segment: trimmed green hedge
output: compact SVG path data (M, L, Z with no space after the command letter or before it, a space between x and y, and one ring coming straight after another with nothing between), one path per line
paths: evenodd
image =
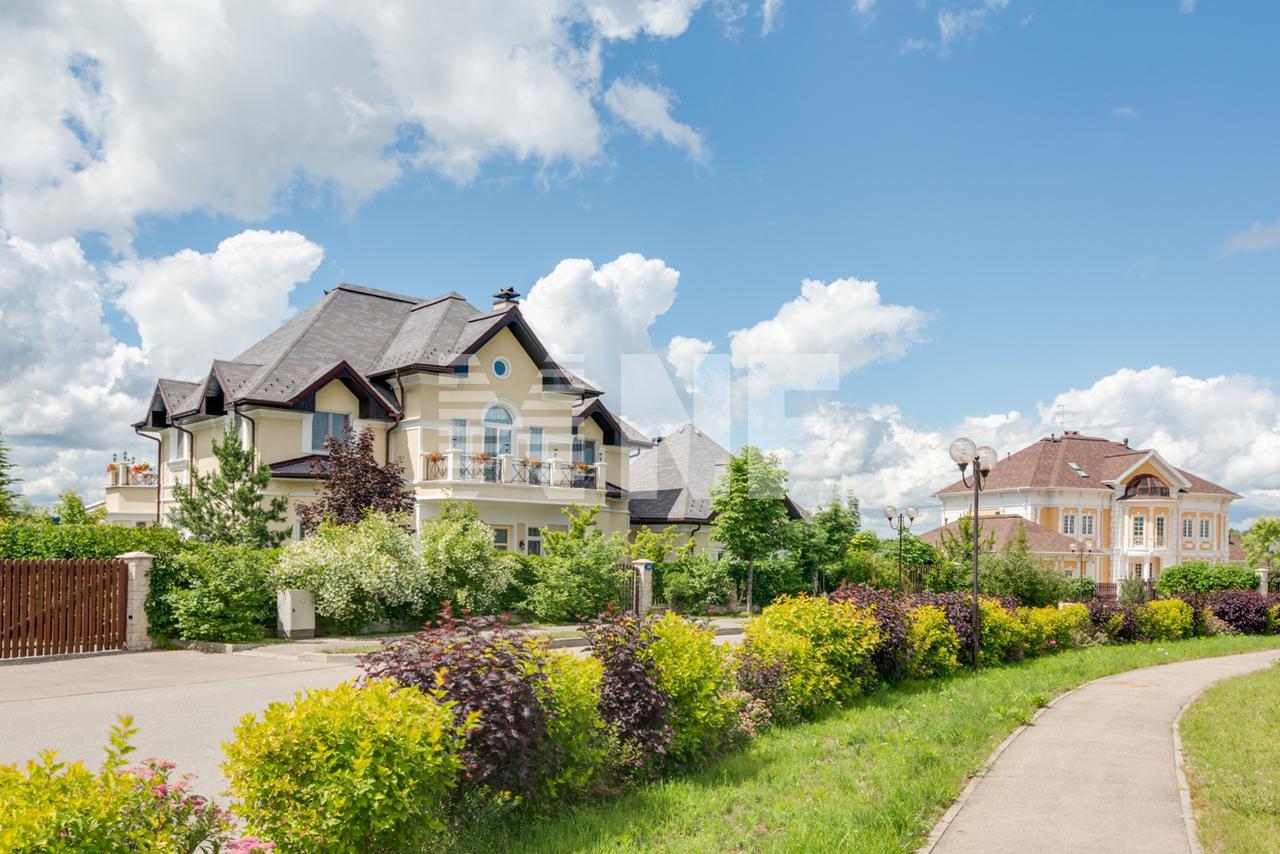
M183 542L175 530L163 527L136 528L102 524L63 525L44 520L0 522L0 559L112 559L124 553L139 551L156 556L152 571L150 592L146 605L150 631L155 637L176 636L176 623L167 597L171 591L185 586L174 558L179 552L194 547Z

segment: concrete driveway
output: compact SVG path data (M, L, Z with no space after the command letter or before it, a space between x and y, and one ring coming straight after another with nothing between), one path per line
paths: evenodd
M45 747L57 748L61 759L81 759L94 768L99 765L109 729L120 714L131 714L138 729L136 757L156 756L177 762L179 771L196 773L193 790L212 797L221 793L226 785L218 767L222 759L221 744L230 738L234 726L245 713L262 711L270 702L287 699L306 688L329 687L359 675L351 664L312 663L248 655L211 655L190 651L152 651L0 666L0 763L24 762Z

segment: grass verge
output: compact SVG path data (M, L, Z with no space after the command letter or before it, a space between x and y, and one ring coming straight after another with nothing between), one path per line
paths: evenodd
M829 851L898 852L914 850L997 744L1054 696L1096 678L1145 666L1280 646L1280 637L1239 636L1083 649L936 681L909 683L871 693L853 706L807 724L772 730L740 750L720 757L701 769L538 820L518 813L463 828L451 843L452 851L561 852L648 851Z
M1271 667L1252 674L1227 680L1209 688L1182 718L1181 732L1200 840L1207 854L1233 854L1237 852L1280 851L1280 743L1273 736L1280 728L1280 667Z

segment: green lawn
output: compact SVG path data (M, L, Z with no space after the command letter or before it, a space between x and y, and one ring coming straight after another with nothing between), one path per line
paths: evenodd
M637 851L822 851L901 852L915 849L970 776L1003 738L1055 695L1100 676L1154 664L1279 646L1280 637L1216 637L1161 644L1139 644L1072 651L941 681L908 684L869 695L856 705L809 724L777 729L703 769L540 820L518 814L461 831L452 851L570 852Z
M1275 736L1280 729L1280 667L1271 667L1257 673L1231 679L1210 688L1185 714L1180 725L1187 762L1185 768L1192 790L1201 843L1208 853L1280 851L1280 743Z

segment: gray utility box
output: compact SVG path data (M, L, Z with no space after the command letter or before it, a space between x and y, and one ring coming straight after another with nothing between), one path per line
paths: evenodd
M292 639L309 639L315 637L315 596L312 590L279 590L277 593L278 637Z

